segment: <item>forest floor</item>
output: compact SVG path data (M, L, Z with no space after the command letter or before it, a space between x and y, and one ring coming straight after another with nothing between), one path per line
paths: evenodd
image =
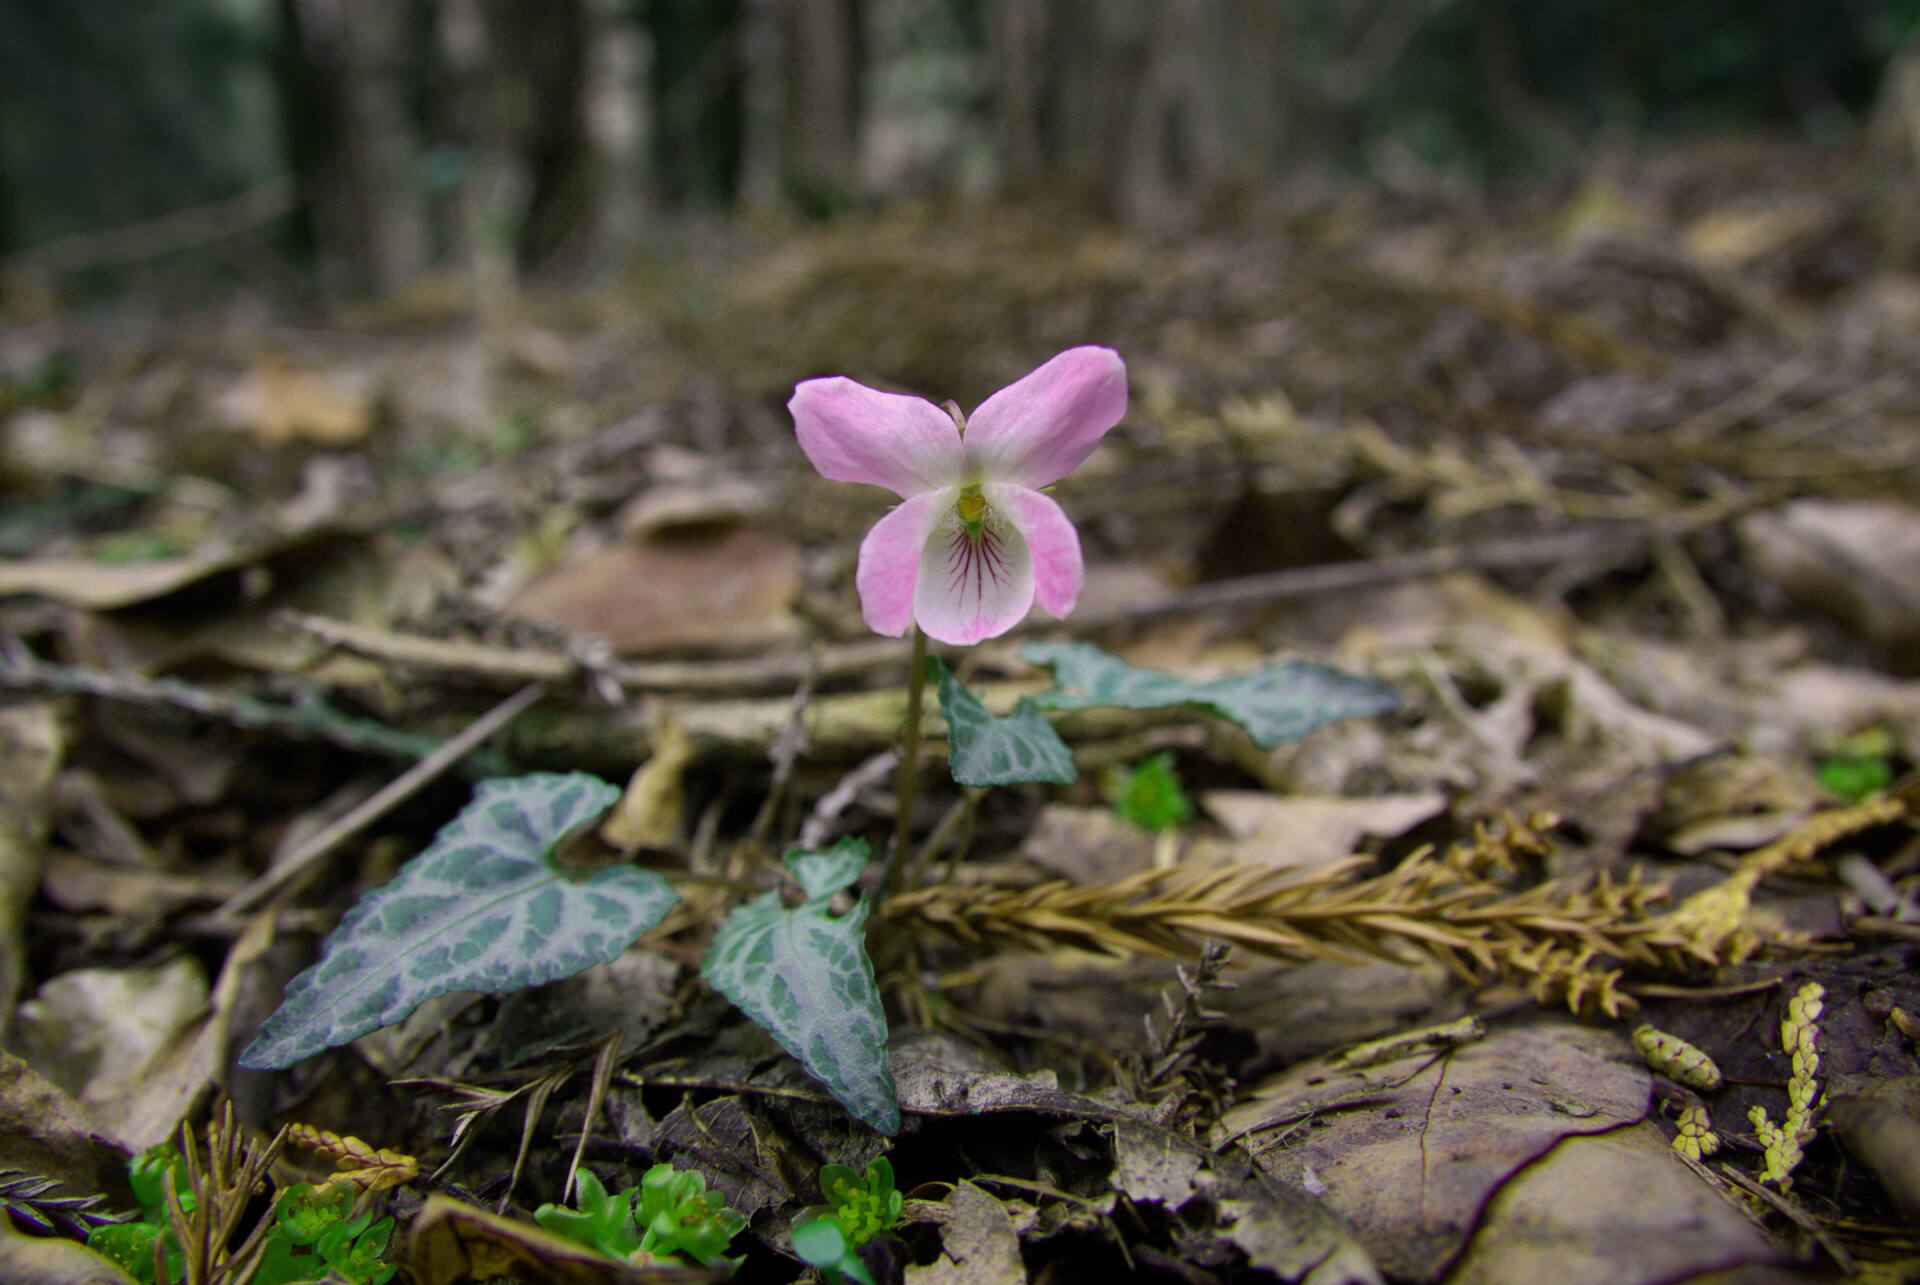
M794 1215L821 1202L820 1167L890 1158L904 1213L864 1260L877 1280L1510 1281L1920 1279L1920 906L1920 275L1882 261L1852 156L1727 140L1603 166L1581 181L1488 203L1443 192L1332 191L1240 200L1151 239L1049 208L908 208L807 228L689 231L685 252L595 290L533 289L479 312L439 285L318 323L251 306L165 318L128 306L13 326L0 352L0 1142L0 1277L93 1280L47 1236L133 1207L126 1157L232 1112L251 1138L297 1121L271 1181L319 1181L346 1143L358 1205L398 1220L391 1253L420 1283L704 1279L564 1249L525 1220L564 1195L576 1157L617 1192L662 1160L694 1171L744 1217L739 1280L795 1279ZM851 575L860 538L892 497L814 475L783 406L796 380L831 373L969 406L1065 347L1110 344L1130 367L1130 413L1056 495L1079 525L1090 568L1079 611L947 658L997 711L1046 684L1019 652L1032 636L1088 640L1134 664L1203 680L1302 658L1387 684L1399 706L1267 749L1197 706L1065 718L1078 784L957 787L931 708L902 891L873 910L903 1125L888 1139L859 1123L700 978L699 958L728 907L781 884L780 853L856 835L888 848L908 648L863 630ZM484 777L586 771L628 789L593 858L659 869L682 895L666 921L611 962L529 992L435 997L405 1021L279 1072L235 1060L349 906L428 845ZM228 1228L237 1246L265 1204L242 1187Z

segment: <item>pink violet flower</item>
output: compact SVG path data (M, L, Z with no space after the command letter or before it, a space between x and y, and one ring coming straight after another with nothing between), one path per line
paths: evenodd
M1119 354L1101 346L1068 349L990 397L966 420L919 397L881 392L841 376L800 381L788 404L802 449L817 470L831 480L876 484L892 490L904 500L876 523L861 543L856 578L865 623L880 635L902 636L915 621L929 637L948 644L969 644L999 635L1023 620L1034 601L1057 618L1071 613L1084 580L1084 565L1077 531L1057 503L1041 491L1082 463L1127 407L1126 370Z

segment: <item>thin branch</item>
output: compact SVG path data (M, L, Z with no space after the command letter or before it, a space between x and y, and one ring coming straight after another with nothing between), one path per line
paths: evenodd
M532 683L489 711L458 735L341 818L304 842L284 861L255 879L220 906L215 914L224 917L237 916L255 907L298 879L340 845L425 787L543 696L544 688Z
M298 205L297 187L292 179L280 176L236 196L136 223L91 233L76 234L0 256L0 280L125 265L199 247L240 235L292 212Z

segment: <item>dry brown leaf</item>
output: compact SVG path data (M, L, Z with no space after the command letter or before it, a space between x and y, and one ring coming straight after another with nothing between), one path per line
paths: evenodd
M1872 1170L1896 1205L1908 1218L1920 1223L1920 1077L1907 1076L1868 1083L1855 1092L1836 1095L1826 1108L1826 1119L1848 1150Z
M1076 807L1063 804L1046 804L1021 846L1019 856L1046 871L1075 883L1110 883L1150 868L1154 850L1153 835L1119 818L1110 809Z
M1217 1125L1217 1141L1241 1136L1265 1172L1319 1195L1354 1224L1358 1238L1389 1276L1417 1280L1435 1279L1463 1248L1488 1198L1567 1136L1607 1131L1645 1118L1651 1087L1650 1074L1631 1057L1620 1034L1554 1019L1501 1030L1447 1054L1418 1056L1342 1072L1320 1061L1298 1065L1260 1087Z
M905 1274L910 1285L1024 1285L1028 1278L1020 1253L1019 1240L1013 1223L1002 1203L971 1182L960 1182L945 1203L947 1214L942 1229L942 1256L931 1265L910 1267Z
M1169 1214L1178 1213L1185 1232L1179 1247L1187 1258L1217 1259L1219 1241L1230 1242L1246 1255L1249 1265L1290 1281L1362 1284L1381 1280L1376 1268L1339 1217L1304 1192L1265 1175L1252 1174L1242 1159L1205 1150L1183 1135L1135 1120L1120 1120L1113 1125L1115 1164L1109 1179L1112 1189L1136 1203L1160 1204ZM1192 1206L1196 1199L1213 1207L1220 1228L1211 1231Z
M102 1091L135 1077L173 1038L205 1014L211 987L197 959L182 955L166 965L140 969L77 969L49 979L19 1010L17 1048L37 1069L98 1113L104 1099Z
M54 702L31 702L0 709L0 1038L7 1034L14 1006L24 979L25 957L24 912L41 880L53 782L65 755L65 738Z
M1737 268L1777 252L1817 232L1829 219L1831 207L1826 200L1815 197L1792 201L1770 196L1763 201L1728 204L1715 208L1693 220L1682 232L1685 248L1694 256L1713 267Z
M634 772L621 798L600 827L600 836L616 849L630 853L643 848L672 848L681 841L685 815L684 775L694 756L693 744L680 724L669 717L653 731L651 757Z
M1900 503L1810 500L1792 502L1776 512L1752 514L1738 528L1748 558L1760 575L1778 584L1799 603L1844 622L1880 650L1887 662L1902 673L1920 673L1920 511Z
M359 381L336 375L325 375L294 368L276 354L264 353L257 356L250 371L218 399L218 411L229 425L249 431L263 446L278 447L301 441L327 448L352 446L364 438L373 421L373 401Z
M130 1206L133 1201L124 1170L128 1149L105 1133L79 1104L31 1068L25 1061L0 1048L0 1169L8 1168L55 1180L74 1193L108 1193L111 1206Z
M977 1056L970 1055L963 1043L949 1036L930 1035L897 1048L892 1057L902 1113L932 1116L971 1117L985 1113L1024 1112L1100 1121L1112 1120L1129 1114L1126 1110L1061 1088L1054 1070L1048 1069L1022 1074L983 1068Z
M573 558L527 584L504 608L511 614L605 640L618 655L633 655L683 649L742 651L793 640L800 628L791 608L800 587L798 552L791 543L769 530L742 526L713 533L661 535L639 544L620 543Z
M237 547L215 543L196 553L146 562L110 563L77 558L0 560L0 598L18 595L38 595L71 606L103 612L153 601L224 573L237 572L334 533L329 528L307 528Z
M182 874L112 865L74 853L64 852L52 854L44 865L42 891L50 903L68 912L98 912L122 918L143 914L164 913L193 902L216 904L237 892L246 882L235 873Z
M0 1280L10 1285L136 1285L135 1281L117 1266L77 1242L54 1238L32 1237L16 1233L7 1217L0 1217Z
M1492 1198L1461 1260L1447 1278L1457 1285L1499 1285L1504 1282L1552 1280L1557 1285L1653 1285L1751 1265L1784 1265L1789 1260L1753 1223L1678 1160L1658 1126L1644 1121L1627 1129L1565 1138L1546 1157L1521 1172Z
M1364 837L1396 837L1446 810L1448 797L1437 791L1358 798L1284 796L1252 791L1211 791L1202 796L1202 804L1228 831L1233 840L1226 855L1228 860L1271 864L1309 871L1350 856Z

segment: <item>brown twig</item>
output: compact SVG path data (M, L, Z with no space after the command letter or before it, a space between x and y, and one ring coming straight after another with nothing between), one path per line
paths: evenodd
M1449 546L1344 563L1323 564L1234 579L1140 599L1111 608L1076 612L1072 624L1083 630L1206 611L1256 606L1434 577L1461 570L1514 570L1588 560L1626 559L1642 555L1660 535L1682 532L1707 522L1706 518L1669 523L1635 521L1593 525L1538 535ZM671 662L629 662L613 667L621 685L631 690L717 694L795 685L816 669L820 682L861 675L908 660L910 644L889 639L869 639L821 648L817 654L796 652L758 658ZM439 639L362 626L318 616L287 613L280 619L302 632L370 658L407 666L506 682L566 680L577 671L573 660L560 652ZM1009 631L1015 635L1058 627L1038 619Z
M121 266L231 238L292 212L299 200L294 180L284 177L267 181L237 196L98 232L76 234L0 256L0 281L94 268Z
M217 909L217 916L230 917L247 912L307 874L310 869L342 843L414 795L538 700L545 690L538 684L530 684L493 708L460 733L342 817L301 844L286 859L242 888Z

